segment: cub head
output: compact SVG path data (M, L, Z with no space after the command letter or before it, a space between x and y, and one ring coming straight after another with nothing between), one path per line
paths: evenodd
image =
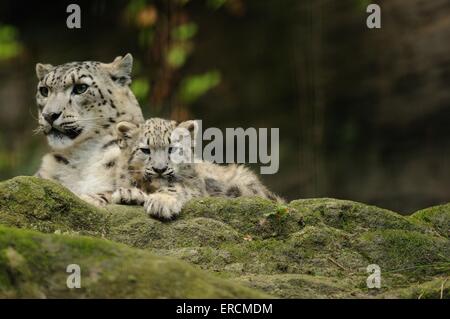
M54 149L63 150L90 138L103 135L114 131L115 123L125 120L136 124L143 122L142 112L134 96L129 87L133 60L132 55L128 54L123 57L118 57L111 63L102 63L94 61L73 62L55 66L37 63L36 68L36 74L39 81L37 88L36 100L38 107L39 130L46 134L49 145Z
M198 131L198 125L196 121L186 121L179 124L174 121L157 118L150 118L143 125L139 126L126 122L122 122L117 125L117 130L119 137L119 143L126 151L128 155L128 169L136 182L168 181L183 178L192 177L191 168L193 161L193 154L192 149L195 137Z

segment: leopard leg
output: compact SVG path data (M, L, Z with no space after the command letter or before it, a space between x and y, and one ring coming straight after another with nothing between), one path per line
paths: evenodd
M147 213L151 216L159 219L166 220L174 219L181 212L182 208L187 201L192 198L192 194L184 189L180 186L176 187L169 187L163 188L154 193L147 195L147 198L144 204L144 207Z
M131 188L119 187L112 195L111 202L116 204L139 205L143 205L146 199L147 195L146 193L139 189L135 187Z

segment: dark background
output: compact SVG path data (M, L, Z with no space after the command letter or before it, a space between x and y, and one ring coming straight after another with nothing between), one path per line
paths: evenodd
M110 62L116 56L131 52L136 60L133 87L146 116L166 116L181 120L192 118L204 119L204 127L280 127L280 171L275 175L263 176L264 181L275 191L288 198L335 197L370 203L404 213L450 201L450 156L450 2L446 0L396 0L376 1L382 7L382 29L371 30L366 27L366 0L207 0L119 1L94 0L90 1L0 1L0 179L34 173L46 148L44 137L32 134L37 124L34 98L37 82L33 68L37 62L57 64L75 60L95 60ZM73 2L81 6L81 29L68 29L66 7Z

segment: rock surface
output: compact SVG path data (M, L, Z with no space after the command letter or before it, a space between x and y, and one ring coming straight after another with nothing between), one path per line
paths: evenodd
M33 177L18 177L0 183L0 297L82 297L241 298L277 297L296 298L450 298L450 282L446 281L450 273L450 205L439 206L423 210L407 217L379 208L349 201L330 199L314 199L296 200L283 207L261 198L241 198L237 199L205 198L191 201L184 209L180 217L172 222L162 222L148 217L141 207L115 205L99 209L83 202L69 191L55 183ZM79 264L82 270L82 289L67 289L67 264ZM381 268L381 289L367 289L367 267L372 263Z

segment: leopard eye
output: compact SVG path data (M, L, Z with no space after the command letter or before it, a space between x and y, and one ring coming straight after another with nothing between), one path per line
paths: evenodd
M150 149L148 148L140 148L140 151L145 154L148 155L150 154Z
M73 87L72 93L78 95L83 93L87 91L88 85L84 84L75 84Z
M174 147L169 147L168 152L170 154L171 154L177 149Z
M40 87L39 90L40 94L44 97L47 97L49 92L48 88L44 86Z

